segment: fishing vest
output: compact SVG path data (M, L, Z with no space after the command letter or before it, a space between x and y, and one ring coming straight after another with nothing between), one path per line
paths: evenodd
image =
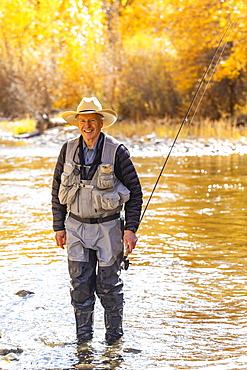
M82 218L94 218L105 217L120 212L123 204L129 200L130 192L118 179L115 175L114 170L115 157L117 149L120 143L110 136L104 134L104 138L101 161L92 179L90 180L81 180L81 166L77 149L79 145L79 137L69 140L67 144L66 156L58 195L60 203L67 205L67 210Z

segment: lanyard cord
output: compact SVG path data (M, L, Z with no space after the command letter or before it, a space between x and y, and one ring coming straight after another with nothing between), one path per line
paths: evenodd
M196 99L207 76L216 58L216 56L220 49L222 43L228 31L233 24L233 21L230 21L227 26L214 53L214 54L204 73L202 78L192 99L185 115L180 126L166 158L150 195L140 219L140 224L142 220L148 207L152 197L161 177L173 149L180 133L185 123L188 122L188 117L191 111ZM227 41L222 49L218 58L216 61L215 66L199 101L197 105L194 113L192 118L189 123L190 125L199 107L205 93L208 87L210 81L213 75L220 60L227 43ZM232 29L236 26L234 25Z

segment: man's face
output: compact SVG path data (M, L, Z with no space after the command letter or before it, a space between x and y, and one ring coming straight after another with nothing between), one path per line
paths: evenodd
M77 116L78 126L81 134L86 144L91 148L94 146L97 141L101 131L101 129L103 126L103 121L100 116L100 115L93 113L89 113L91 114L80 114Z

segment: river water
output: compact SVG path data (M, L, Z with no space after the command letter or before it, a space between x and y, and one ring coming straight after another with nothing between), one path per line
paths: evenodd
M247 177L246 154L171 157L141 224L138 234L139 240L138 245L131 257L131 265L128 271L121 272L125 286L124 339L117 345L109 347L104 342L103 310L97 300L95 316L95 336L89 346L78 350L76 345L74 317L69 294L70 285L67 267L66 251L56 248L52 228L50 193L53 170L60 145L39 145L2 141L0 157L1 203L0 248L1 283L0 296L0 349L22 349L23 353L0 356L0 369L42 370L47 369L193 369L234 370L247 368L247 293L246 289L247 263ZM134 162L142 183L145 204L165 159L158 156L143 157L135 150ZM22 289L35 293L24 298L15 294Z

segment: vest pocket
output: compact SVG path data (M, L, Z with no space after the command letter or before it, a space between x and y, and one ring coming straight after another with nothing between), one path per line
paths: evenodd
M71 187L70 188L68 192L67 201L66 203L69 205L71 205L75 200L79 187L79 185L74 185Z
M103 210L112 210L116 209L124 203L128 201L130 192L129 191L123 184L119 183L117 187L112 191L107 191L103 192L102 190L97 190L95 187L92 191L92 196L93 206L96 211Z
M107 194L107 196L104 195L106 194L103 194L101 199L102 205L102 209L107 210L113 210L117 208L120 204L120 196L116 193L114 194Z
M125 203L129 200L130 196L130 191L120 182L119 182L116 187L116 190L120 198L120 202L121 204Z
M74 201L78 190L80 185L80 165L70 162L66 162L64 165L64 171L61 175L61 182L58 195L60 203L63 204L71 205Z
M100 164L98 168L98 172L97 185L96 183L97 188L102 189L112 189L114 186L114 181L115 177L114 172L113 165L109 164Z
M112 191L103 193L102 191L98 191L97 189L93 189L92 194L93 206L96 211L103 210L113 210L119 207L120 203L120 196L114 191L113 193Z

